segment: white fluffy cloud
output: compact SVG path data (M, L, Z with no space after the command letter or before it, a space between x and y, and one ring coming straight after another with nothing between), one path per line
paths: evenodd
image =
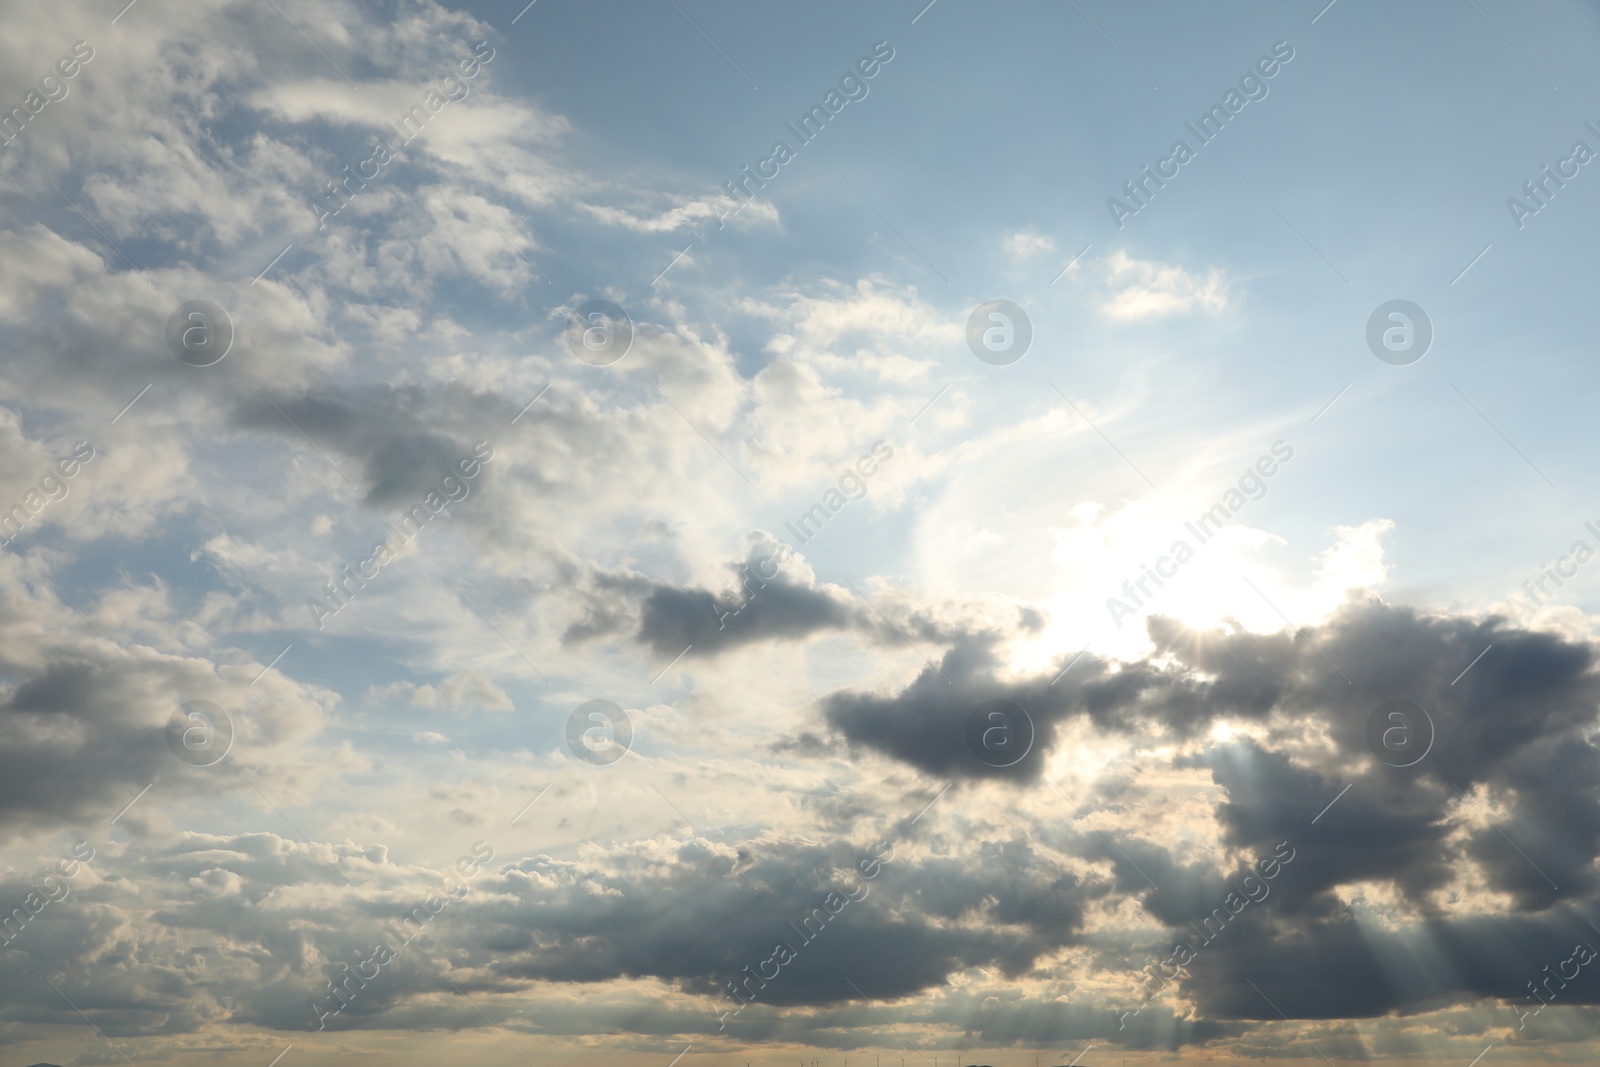
M1225 313L1231 306L1230 290L1220 268L1212 268L1203 275L1195 274L1178 265L1134 259L1120 249L1106 259L1106 283L1111 292L1101 306L1102 313L1117 321L1133 321L1156 318L1198 310L1213 314Z
M1007 235L1004 242L1005 251L1016 259L1025 260L1057 251L1056 242L1050 237L1025 228Z

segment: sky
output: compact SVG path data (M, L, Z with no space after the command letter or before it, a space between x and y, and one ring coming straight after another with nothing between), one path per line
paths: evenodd
M1570 0L1161 4L1129 0L839 3L101 0L0 9L0 1048L16 1064L530 1064L1100 1067L1195 1062L1533 1065L1593 1062L1600 1045L1600 584L1600 485L1586 396L1595 396L1591 241L1600 221L1600 9Z

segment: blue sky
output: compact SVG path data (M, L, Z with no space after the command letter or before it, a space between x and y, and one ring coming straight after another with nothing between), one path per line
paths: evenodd
M1591 161L1520 221L1506 204L1583 142L1600 153L1593 5L1236 3L1217 10L1124 2L743 5L687 0L627 4L103 0L0 14L0 212L0 522L7 518L0 651L0 1040L21 1063L330 1062L351 1057L738 1064L903 1056L1011 1065L1202 1059L1552 1063L1592 1059L1596 993L1580 980L1530 990L1600 923L1595 579L1600 503L1589 447L1591 234L1600 215ZM1434 334L1423 358L1396 366L1368 347L1368 318L1396 299L1421 307ZM1012 363L981 361L967 343L969 315L995 299L1024 309L1032 342ZM170 349L169 318L199 299L227 313L234 344L213 366ZM424 129L320 227L328 189L416 106ZM416 507L429 521L322 619L309 605ZM627 313L633 343L616 363L582 359L576 308L598 299ZM1031 748L1014 764L972 748L993 707L1029 716ZM1137 978L1222 905L1229 927L1155 990ZM1195 154L1129 218L1107 206L1183 138ZM188 701L221 707L233 738L224 755L183 741ZM846 930L778 962L772 945L817 905ZM1374 744L1399 699L1428 745L1413 764ZM795 153L747 204L724 188L782 139ZM577 742L602 700L631 724L627 748ZM420 905L428 931L376 964L373 943ZM1224 900L1289 850L1268 898L1236 911ZM1189 128L1234 90L1252 96L1204 146ZM853 96L803 145L790 129L834 90ZM729 1021L744 966L780 968ZM1187 527L1220 505L1226 525L1203 544ZM1523 589L1564 558L1563 585Z

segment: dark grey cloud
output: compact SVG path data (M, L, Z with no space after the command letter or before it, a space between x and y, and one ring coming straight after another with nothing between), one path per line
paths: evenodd
M187 797L246 789L251 781L274 778L281 770L286 745L315 733L322 723L321 691L273 674L250 684L249 658L223 651L213 660L192 649L182 656L120 634L115 644L105 633L119 629L101 613L116 614L117 606L105 607L94 594L63 578L53 584L18 579L11 597L0 601L0 630L10 635L0 648L0 841L10 842L47 829L88 834L90 826L107 827L110 819L159 781L159 795ZM211 735L204 720L184 719L184 727L198 730L193 739L224 738L231 727L232 745L214 766L181 759L172 746L168 725L189 701L203 700L220 708L224 721ZM138 592L108 588L100 594L109 599ZM148 806L130 813L130 821L142 819Z
M1278 1019L1277 1009L1296 1019L1370 1018L1396 1012L1413 1013L1490 998L1505 1022L1515 1022L1513 1011L1534 1010L1547 1000L1565 1006L1600 1004L1600 992L1589 979L1594 963L1580 969L1577 980L1539 985L1538 1000L1529 988L1555 974L1580 942L1600 950L1600 937L1589 924L1598 910L1590 903L1581 912L1562 909L1540 917L1488 916L1422 922L1397 929L1357 913L1345 913L1312 922L1287 923L1270 917L1247 922L1248 912L1198 955L1182 988L1208 1018L1247 1020ZM1271 1003L1250 985L1270 994ZM1281 878L1292 879L1292 864ZM1540 1037L1537 1027L1527 1038Z
M1488 997L1519 1002L1542 966L1567 957L1598 915L1594 861L1600 853L1600 753L1590 740L1600 699L1593 646L1552 634L1514 629L1501 619L1429 615L1368 600L1352 603L1326 624L1294 634L1196 633L1161 618L1149 623L1156 653L1139 663L1113 664L1087 656L1055 686L1055 671L1020 679L1002 677L993 634L952 643L938 663L895 694L835 693L824 701L824 721L847 744L893 757L923 771L968 778L1003 778L1031 788L1043 758L1000 772L977 761L965 747L963 725L971 709L987 699L1011 699L1027 708L1039 729L1037 758L1057 746L1060 725L1071 719L1146 743L1201 738L1220 718L1262 725L1267 738L1209 744L1177 764L1207 771L1223 797L1215 809L1227 846L1246 856L1269 855L1274 844L1289 841L1297 857L1271 886L1270 902L1251 906L1197 961L1182 986L1211 1019L1269 1019L1278 1017L1244 979L1274 990L1280 1008L1296 1017L1366 1016ZM1159 960L1251 872L1246 867L1224 872L1141 836L1058 841L1073 853L1111 862L1118 892L1138 895L1146 912L1168 929L1163 942L1145 947ZM1433 748L1413 767L1389 767L1368 746L1367 723L1380 704L1391 699L1411 700L1427 711L1434 728ZM1503 917L1453 917L1440 893L1467 893L1461 872L1469 861L1512 906ZM1362 883L1391 887L1415 919L1352 915L1336 891ZM1096 805L1118 807L1122 784L1113 775L1103 783ZM1594 1003L1596 989L1562 994L1569 1003Z
M285 438L290 447L302 447L308 439L363 489L363 505L382 510L418 505L427 493L437 490L442 477L456 472L457 461L472 457L472 446L485 438L478 433L485 423L485 410L506 404L451 389L427 390L417 387L375 387L352 391L322 386L314 393L243 392L232 416L235 427ZM447 433L440 426L457 427Z
M626 570L586 573L568 567L567 577L580 581L581 615L566 629L563 640L577 642L624 632L632 619L639 620L633 638L656 654L676 657L687 648L686 658L714 657L763 642L800 641L827 634L850 633L877 644L900 646L908 639L955 645L1001 640L998 630L974 637L959 618L946 618L953 613L891 596L874 598L872 603L841 586L820 585L787 544L759 528L745 535L749 546L744 558L725 564L728 579L720 588L675 584ZM1046 621L1039 611L1025 606L1017 608L1012 625L1021 633L1036 633Z
M542 856L493 863L372 981L355 988L351 1005L330 1020L330 1029L403 1028L459 1018L426 1002L454 982L467 992L519 992L545 982L592 984L650 976L706 998L702 1012L660 1019L661 1033L716 1033L727 984L769 958L780 941L797 953L773 980L750 985L757 1002L732 1024L748 1031L787 1025L764 1015L771 1007L846 1007L860 997L845 975L869 998L893 1000L942 986L951 974L982 966L1016 978L1054 950L1081 939L1087 906L1111 890L1103 881L1082 881L1018 835L982 847L978 865L954 859L919 860L904 854L912 835L893 842L783 839L746 843L744 860L698 837L664 853L647 846L619 846L600 863L581 866ZM308 1001L391 934L391 922L448 883L439 872L392 864L382 848L340 847L326 851L263 832L223 838L194 834L150 847L139 857L103 852L67 898L45 907L9 949L19 966L0 976L0 1020L70 1013L30 972L42 968L90 1010L110 1036L190 1032L220 1020L291 1030L314 1029ZM146 978L124 981L97 970L93 962L112 947ZM36 878L0 879L0 900L21 899ZM350 889L323 858L326 853L356 884ZM136 901L126 891L133 880L144 888ZM150 932L130 941L133 926ZM653 1032L636 1018L634 1032Z
M145 685L124 663L96 660L80 653L64 655L25 678L0 700L0 811L9 831L16 834L34 826L54 826L75 821L108 820L161 770L179 770L164 742L164 730L149 729L133 721L138 710L126 697L129 685Z
M790 581L780 574L758 586L746 585L747 592L715 592L702 588L680 588L658 583L642 600L637 639L659 654L676 655L692 644L691 657L713 656L756 642L801 638L830 631L839 631L866 624L859 606L836 594ZM736 576L742 576L742 569L734 568Z
M1141 662L1117 663L1086 654L1063 676L1072 656L1034 677L1003 677L996 631L955 637L940 659L896 694L835 693L824 701L824 720L850 743L891 756L927 772L982 777L996 776L968 752L962 735L966 718L983 701L1005 698L1024 706L1040 732L1036 750L1049 751L1064 720L1080 718L1108 734L1194 739L1220 719L1313 723L1330 731L1340 759L1371 757L1366 738L1367 719L1387 699L1409 699L1428 711L1437 733L1434 748L1407 779L1421 777L1440 787L1466 790L1486 781L1533 785L1529 759L1544 767L1559 756L1560 772L1581 786L1591 765L1581 729L1593 721L1600 694L1593 647L1549 634L1513 629L1502 620L1432 616L1368 601L1351 604L1326 624L1298 635L1196 632L1159 617L1148 624L1155 651ZM1578 818L1592 840L1594 818L1587 806L1556 804L1557 813ZM1007 774L1021 781L1036 776L1040 761L1030 759ZM1453 685L1461 670L1490 644L1494 650Z
M840 588L818 587L809 575L785 565L786 557L777 554L778 542L763 531L751 531L751 546L744 560L727 564L728 582L721 588L677 585L630 572L597 572L582 577L582 614L567 627L562 639L572 643L623 632L636 620L633 638L659 656L675 657L687 650L686 658L710 658L761 642L796 641L827 633L856 632L880 641L887 629L860 600Z
M757 970L782 942L796 953L772 981L750 985L758 1004L781 1006L838 1004L857 998L844 975L871 998L898 999L943 984L951 973L987 965L1012 978L1027 972L1039 958L1080 937L1087 903L1109 891L1105 884L1085 883L1019 838L985 848L980 861L889 859L871 880L850 874L863 857L873 857L876 843L826 846L788 842L756 848L740 879L728 859L700 852L702 843L683 846L673 869L584 875L543 858L519 865L530 875L557 882L557 891L498 898L487 910L496 960L488 970L504 979L598 982L621 976L653 976L716 998L721 1010L734 1006L723 994L725 983ZM806 917L824 909L829 892L837 892L837 914L808 927ZM511 872L508 889L530 884ZM852 893L860 900L839 904Z

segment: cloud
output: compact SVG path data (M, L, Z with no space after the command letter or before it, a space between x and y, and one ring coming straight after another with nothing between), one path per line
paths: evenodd
M1287 634L1198 634L1158 617L1148 623L1156 654L1144 661L1114 665L1088 656L1055 686L1049 673L1017 679L1001 677L992 635L959 643L903 690L893 694L835 693L823 701L825 720L853 745L885 754L930 773L961 778L1003 778L1023 787L1040 777L1062 732L1074 719L1141 745L1177 745L1179 766L1205 767L1229 799L1217 811L1228 846L1242 848L1300 836L1321 803L1351 784L1341 820L1369 824L1340 843L1310 851L1279 911L1327 912L1334 888L1375 878L1395 885L1405 906L1420 917L1439 916L1468 868L1516 911L1531 913L1590 899L1597 885L1591 864L1600 851L1600 805L1577 784L1600 779L1600 755L1585 734L1600 693L1593 648L1558 636L1509 628L1502 619L1429 616L1369 601L1351 603L1331 620L1293 639ZM1028 711L1039 733L1034 752L1016 767L998 771L978 761L964 744L965 717L985 699L1012 699ZM1374 759L1366 735L1368 720L1385 700L1413 700L1427 711L1437 735L1425 761L1404 776ZM1515 814L1497 815L1508 838L1532 843L1544 863L1513 863L1514 850L1486 820L1500 797L1517 799ZM1202 743L1217 723L1227 721L1254 731L1252 739L1221 745ZM1487 657L1456 685L1451 680L1489 645L1495 658ZM1162 911L1160 893L1145 905L1170 921L1178 913ZM1517 716L1500 714L1506 700L1516 700ZM1541 767L1561 767L1556 782Z
M863 609L838 587L823 589L789 580L768 557L753 554L741 567L732 568L736 589L719 592L698 588L681 589L658 584L643 597L637 639L659 653L676 654L691 646L693 657L712 656L753 642L795 640L832 630L841 630L866 624Z
M1106 261L1106 283L1113 291L1100 308L1102 313L1117 321L1135 321L1188 312L1198 309L1214 315L1230 310L1233 300L1220 268L1212 268L1202 278L1176 265L1132 259L1124 250L1117 250Z
M0 600L0 633L6 634L0 664L7 682L0 690L0 824L9 838L92 820L108 820L158 778L181 795L195 789L240 789L285 775L293 745L315 734L337 698L329 690L263 672L264 665L221 648L167 603L161 589L106 588L98 595L46 583L41 561L2 553L0 563L9 593ZM216 775L182 764L168 745L168 724L183 702L202 698L222 708L234 731L228 770Z
M730 195L716 194L704 197L673 196L669 198L671 206L654 210L646 208L584 203L578 203L578 209L607 224L644 234L669 233L703 228L708 223L726 220L737 228L746 229L756 226L776 227L781 221L777 208L767 201L740 201Z
M819 372L850 378L866 373L897 384L927 381L933 367L929 349L952 348L961 343L962 327L922 299L914 287L896 286L879 277L859 278L853 285L830 279L810 282L804 286L781 286L769 299L746 298L740 310L771 322L777 331L766 344L768 352Z
M479 672L470 669L451 676L440 686L402 681L368 688L366 699L371 703L398 702L426 710L463 710L514 711L514 703L504 690ZM421 739L444 741L443 736L433 733L416 735Z
M1160 618L1151 621L1152 657L1128 664L1087 657L1053 687L1056 671L1011 678L1000 665L1007 632L966 630L911 612L911 632L950 646L933 669L897 692L829 694L816 715L885 784L872 800L830 804L821 835L746 824L711 836L643 833L568 855L509 854L498 862L336 1020L336 1029L406 1029L460 1019L436 994L446 976L475 998L521 997L542 1008L521 1025L552 1035L584 1026L549 1008L567 984L596 989L616 1027L639 1034L777 1036L800 1024L782 1008L815 1010L807 1025L845 1037L858 998L840 972L916 1033L936 1033L954 1017L975 1022L989 1040L1098 1039L1133 1048L1176 1047L1237 1037L1275 1016L1248 985L1270 981L1276 1005L1298 1020L1429 1010L1474 998L1516 1000L1523 977L1570 953L1577 918L1595 905L1593 861L1600 848L1600 763L1587 735L1600 691L1593 648L1489 619L1420 614L1367 599L1302 634L1196 633ZM80 890L32 923L15 950L53 956L65 990L126 1011L114 1032L194 1033L220 1020L290 1030L310 1026L305 1004L340 962L370 951L388 919L440 885L436 869L391 861L382 847L348 841L309 845L264 834L188 834L110 849ZM1226 921L1181 978L1120 1029L1117 1012L1139 1006L1137 969L1185 940L1280 843L1294 850L1265 899ZM89 961L120 946L157 911L185 916L130 952L189 960L189 948L222 933L247 950L234 959L169 968L154 1009L143 986L115 990ZM995 696L1022 702L1040 727L1036 755L1009 772L972 761L962 739L969 708ZM1438 737L1417 767L1397 770L1374 761L1364 731L1372 708L1399 693L1429 708ZM1038 983L1075 988L1073 1010L999 1011L949 985L977 970L1021 1004L1049 1004ZM1061 776L1064 744L1091 745L1123 744L1125 754L1096 777ZM736 1015L726 987L772 956L779 941L798 951L777 977L748 986L755 1002ZM489 837L476 789L438 791L450 819ZM465 673L440 687L396 686L383 695L441 703L480 681ZM815 733L776 752L805 764L842 754ZM763 640L809 635L804 615L777 614ZM7 1012L55 1011L18 986ZM880 873L859 880L862 856L887 854ZM816 588L788 581L783 594L804 605ZM1490 642L1494 649L1453 686L1458 669ZM633 1015L620 1012L621 981L632 981ZM1420 972L1415 961L1435 955L1451 966ZM136 875L145 886L134 898L115 888ZM1300 951L1323 961L1315 971L1294 965ZM1597 994L1572 988L1570 1003L1595 1003ZM20 899L26 878L0 887ZM1374 902L1351 914L1351 894ZM1183 1000L1198 1012L1177 1023ZM257 996L230 997L245 982Z
M1005 251L1014 259L1031 259L1037 256L1057 251L1057 247L1053 239L1029 229L1025 229L1009 233L1004 240Z
M265 1063L314 1024L306 1006L446 882L448 864L480 833L499 856L332 1024L356 1055L498 1027L611 1054L715 1037L851 1049L879 1040L887 1018L924 1048L1075 1040L1264 1056L1279 1025L1252 981L1332 1050L1368 1051L1320 1022L1368 1016L1401 1051L1421 1033L1480 1031L1598 919L1594 648L1587 634L1520 631L1499 618L1409 610L1346 593L1384 580L1383 521L1343 527L1292 615L1325 620L1295 632L1197 631L1152 618L1148 654L1063 656L1051 630L1077 608L938 571L962 552L1004 557L1017 529L1062 530L1062 559L1090 573L1082 545L1124 532L1077 497L1038 522L1014 509L1044 484L1022 454L1090 476L1107 435L1138 437L1143 385L1062 381L1078 411L1009 391L965 349L960 291L829 265L842 231L782 232L812 209L760 203L653 286L671 235L709 227L733 202L651 159L615 167L588 105L563 115L518 51L543 7L387 171L319 229L315 204L427 84L497 29L428 0L354 6L196 0L177 13L141 3L107 31L108 12L18 7L0 38L0 79L11 99L78 35L101 45L93 64L0 157L19 220L0 233L0 324L11 344L0 386L0 507L20 499L81 438L97 456L0 557L0 916L23 924L0 978L0 1031L14 1045L91 1021L138 1060L216 1051ZM1118 322L1237 308L1226 275L1113 253L1094 303ZM496 449L469 492L319 629L304 607L484 439ZM1299 850L1265 902L1242 913L1172 989L1119 1029L1147 958L1161 958L1280 840ZM765 567L785 520L818 502L878 439L895 451L813 556ZM238 330L227 361L195 369L166 352L166 316L197 295L225 304ZM636 329L629 357L607 369L575 361L563 339L571 309L593 296L626 304ZM1438 738L1415 769L1376 764L1364 732L1377 703L1401 697L1428 708ZM1028 758L1003 770L976 762L965 741L973 709L998 697L1024 705L1038 729ZM634 750L612 769L582 763L564 744L569 714L596 697L629 709ZM222 706L236 730L228 758L211 769L184 765L168 746L171 714L192 698ZM80 836L100 850L66 897L34 913L28 896ZM802 933L881 842L895 853L815 938ZM792 937L800 952L736 1017L728 990ZM1031 226L998 237L1014 264L1059 253ZM1274 549L1288 539L1239 527L1227 537ZM993 492L979 507L950 488L960 476ZM685 677L657 672L681 652Z

